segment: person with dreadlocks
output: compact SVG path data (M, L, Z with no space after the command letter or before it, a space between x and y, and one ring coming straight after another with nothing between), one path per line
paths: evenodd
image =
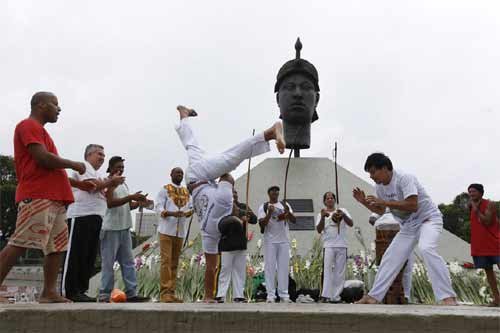
M132 240L131 235L132 219L131 210L141 207L149 207L154 203L147 198L147 194L141 194L141 190L130 195L127 183L123 182L109 187L105 191L107 207L103 220L102 227L100 234L101 274L101 283L98 300L99 302L106 303L110 302L111 294L115 284L114 273L114 263L118 262L125 287L126 301L136 303L149 301L149 297L138 295L137 290L137 277L132 248ZM125 167L123 158L119 156L114 156L109 160L107 171L110 179L116 176L123 176Z
M484 188L482 184L475 183L468 186L468 191L470 198L469 207L470 213L471 235L471 255L473 258L475 268L481 268L485 270L486 276L492 292L493 300L489 305L498 307L500 304L500 297L496 277L493 268L495 264L500 268L500 225L498 219L496 206L494 202L483 198L484 192Z
M321 302L341 303L340 295L343 289L345 280L345 273L347 262L347 235L348 227L353 227L353 221L349 213L345 208L335 207L336 202L335 196L333 192L327 191L322 198L325 206L318 215L316 222L316 230L321 236L324 251L323 254L323 280Z

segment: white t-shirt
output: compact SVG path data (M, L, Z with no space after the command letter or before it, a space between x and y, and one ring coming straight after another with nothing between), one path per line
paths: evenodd
M269 203L268 206L273 205L275 208L269 220L269 222L265 228L263 237L265 243L289 243L289 223L282 220L278 220L278 216L284 213L285 211L283 204L280 202L273 204ZM259 207L258 214L258 220L265 218L266 214L264 210L264 203ZM291 214L293 211L288 204Z
M343 217L340 223L340 235L339 232L338 224L332 220L333 212L331 212L329 216L325 218L325 226L321 234L321 238L323 243L324 248L335 247L348 248L347 237L348 226ZM338 207L348 218L352 220L351 216L346 209ZM318 226L322 217L320 212L317 217L315 225Z
M67 217L71 218L83 216L96 215L104 216L107 208L106 199L103 191L87 192L74 187L72 187L73 194L75 199L74 203L70 204L67 211ZM79 181L90 179L94 179L104 181L106 176L98 170L95 170L93 166L85 160L86 172L82 175L75 171L71 172L70 178Z
M415 176L403 173L399 171L393 170L393 174L390 182L388 185L378 184L376 186L376 196L385 201L402 201L411 196L417 195L418 199L418 209L416 213L407 212L395 209L390 209L390 211L397 220L402 224L409 222L421 223L427 220L435 218L441 218L442 214L426 192L422 185L418 181Z
M233 207L233 197L232 193L233 187L229 182L223 181L216 184L212 182L206 185L203 185L193 191L193 205L199 221L202 236L214 238L218 241L220 237L220 233L218 228L218 224L222 218L231 215Z
M191 218L169 216L164 218L160 215L164 211L175 212L179 210L185 212L192 210L192 204L190 196L185 205L179 208L171 197L170 199L167 189L163 187L158 194L156 198L155 209L158 214L158 219L159 223L158 228L158 232L162 234L184 238L186 235L186 222ZM180 190L182 187L175 184L168 184Z

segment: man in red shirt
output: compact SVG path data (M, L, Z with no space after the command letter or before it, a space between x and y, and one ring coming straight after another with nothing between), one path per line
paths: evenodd
M468 188L468 192L470 196L470 202L469 206L470 210L471 238L471 254L476 268L482 268L485 270L488 282L492 291L493 301L490 306L500 306L500 297L495 274L492 266L496 264L500 269L500 225L497 217L496 206L493 202L483 198L484 192L484 188L482 184L471 184Z
M62 253L66 251L68 240L68 232L66 224L66 206L74 201L68 177L64 169L69 168L82 174L86 171L84 164L59 157L55 146L49 134L44 128L45 123L55 123L61 110L58 104L58 99L53 93L45 92L36 92L31 99L31 112L29 118L23 120L17 124L14 135L14 157L18 182L16 193L16 202L18 206L18 212L15 231L8 244L0 253L0 286L18 258L29 248L40 249L45 254L44 265L44 283L39 302L44 303L51 303L70 302L57 292L56 285L57 276L61 263ZM0 297L0 302L7 302L5 298Z

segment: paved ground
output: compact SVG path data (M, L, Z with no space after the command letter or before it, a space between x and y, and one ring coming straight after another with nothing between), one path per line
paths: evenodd
M266 332L278 333L307 332L371 332L426 332L457 333L500 332L500 308L494 308L467 306L452 307L415 305L401 306L377 305L286 304L162 304L156 303L134 304L79 304L42 305L32 304L0 305L0 332L21 333L63 333L140 332Z

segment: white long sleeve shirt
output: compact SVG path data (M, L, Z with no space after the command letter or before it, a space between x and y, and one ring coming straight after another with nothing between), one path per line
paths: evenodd
M158 219L159 223L158 228L158 232L165 235L174 236L182 238L186 237L186 223L191 218L169 216L165 218L160 215L164 211L174 212L178 211L187 212L192 210L192 206L191 197L188 195L186 200L183 190L187 191L186 187L179 186L175 184L169 184L161 189L156 197L155 210L158 214ZM169 185L173 187L176 191L169 194L167 187ZM181 207L177 206L180 203L186 203ZM177 197L177 201L175 196L180 196L184 198Z

